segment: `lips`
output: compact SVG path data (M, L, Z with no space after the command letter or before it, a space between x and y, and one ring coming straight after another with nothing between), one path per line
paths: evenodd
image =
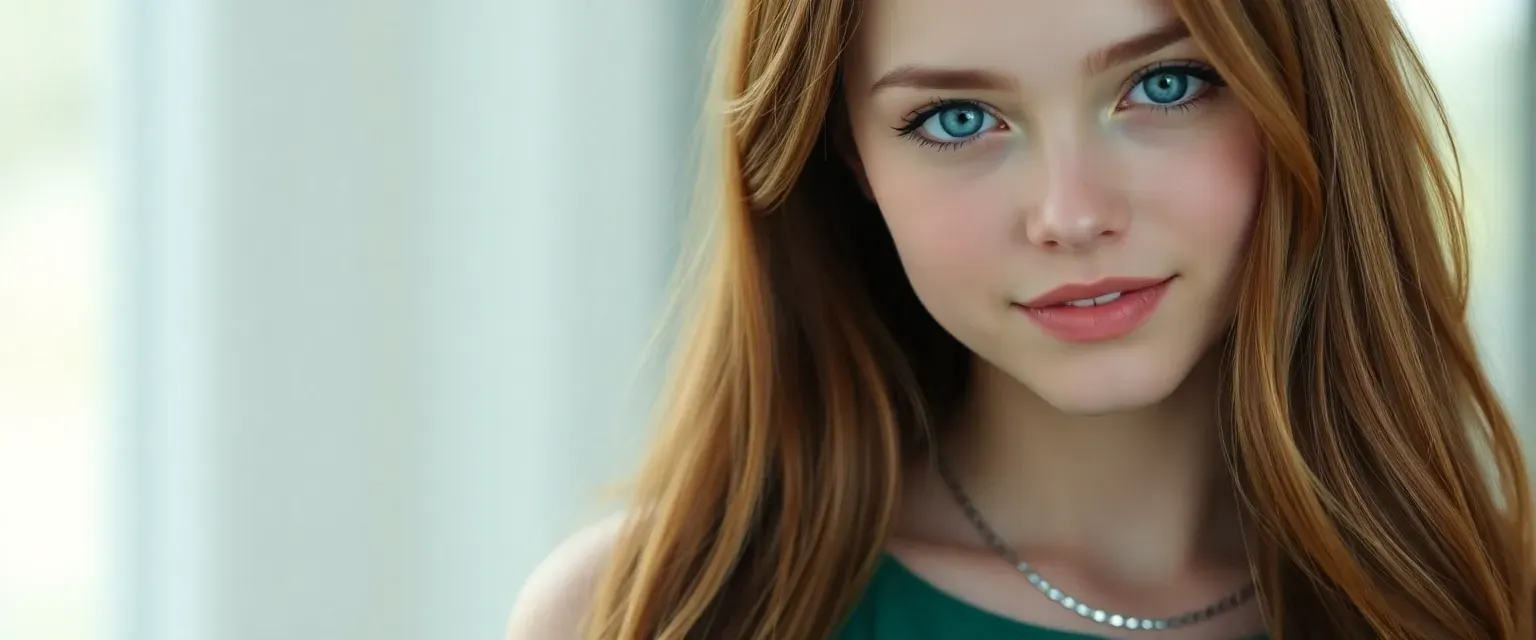
M1026 317L1047 334L1063 342L1086 343L1110 341L1129 335L1151 318L1174 279L1110 278L1092 283L1068 285L1058 288L1018 306Z
M1021 304L1021 306L1031 309L1040 309L1072 303L1097 300L1102 303L1113 301L1116 293L1121 295L1151 288L1167 281L1172 278L1112 277L1089 283L1077 283L1064 285ZM1083 304L1073 306L1093 306Z

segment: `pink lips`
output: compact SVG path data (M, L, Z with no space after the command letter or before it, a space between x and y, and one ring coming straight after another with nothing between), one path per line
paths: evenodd
M1174 278L1107 278L1091 283L1065 285L1016 306L1049 335L1066 342L1092 342L1110 340L1129 334L1151 317ZM1077 306L1065 304L1072 301L1097 298L1113 293L1120 293L1117 298L1090 306Z

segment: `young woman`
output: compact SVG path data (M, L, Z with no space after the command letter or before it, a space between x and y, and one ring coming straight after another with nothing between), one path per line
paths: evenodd
M1466 246L1453 164L1441 157L1444 118L1424 71L1385 0L735 0L729 4L719 58L719 197L696 302L662 429L626 520L579 534L535 573L512 616L512 638L1005 639L1128 637L1196 639L1533 638L1533 545L1526 471L1512 427L1480 367L1466 321Z

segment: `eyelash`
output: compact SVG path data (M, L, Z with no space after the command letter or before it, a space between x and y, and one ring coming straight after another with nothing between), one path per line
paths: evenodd
M1210 88L1194 98L1178 104L1170 105L1145 105L1154 109L1165 112L1176 110L1186 110L1210 97L1218 90L1226 86L1226 82L1213 67L1196 61L1171 61L1156 63L1144 68L1133 75L1126 85L1125 91L1130 91L1152 76L1172 72L1198 79L1208 84Z
M919 134L918 130L931 118L947 109L957 107L971 107L991 113L993 117L997 117L994 111L974 100L935 98L931 102L909 114L904 120L904 124L894 128L900 137L911 140L922 147L930 147L941 150L949 150L958 148L975 140L976 136L954 141L937 141Z
M1155 75L1172 72L1198 79L1208 84L1210 88L1193 98L1173 105L1140 105L1165 113L1177 110L1181 111L1190 109L1209 98L1218 90L1226 86L1225 80L1210 66L1194 61L1172 61L1157 63L1141 69L1131 76L1122 92L1121 105L1125 100L1125 95L1147 79ZM917 132L931 118L947 109L957 107L972 107L986 112L1006 126L994 110L975 100L936 98L928 104L912 112L905 118L903 125L894 128L900 137L909 139L924 147L931 147L941 150L952 150L973 142L977 136L953 141L936 141L921 135Z

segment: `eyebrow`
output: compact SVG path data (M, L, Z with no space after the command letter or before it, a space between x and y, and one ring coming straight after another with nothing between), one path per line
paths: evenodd
M1016 89L1016 82L1010 77L999 72L975 69L954 69L904 65L893 70L883 76L872 85L871 93L887 88L896 87L936 90L971 90L1010 91Z
M1084 60L1083 66L1085 74L1091 75L1156 52L1190 37L1191 33L1186 25L1181 21L1174 21L1155 28L1123 41L1111 45L1089 54Z
M902 65L885 74L871 86L870 92L874 93L886 88L901 87L930 90L952 90L1013 91L1017 89L1017 82L1009 75L992 70L927 67L916 65ZM1190 37L1188 27L1181 21L1175 21L1155 28L1138 35L1095 51L1083 59L1084 74L1092 75L1126 62L1151 54Z

